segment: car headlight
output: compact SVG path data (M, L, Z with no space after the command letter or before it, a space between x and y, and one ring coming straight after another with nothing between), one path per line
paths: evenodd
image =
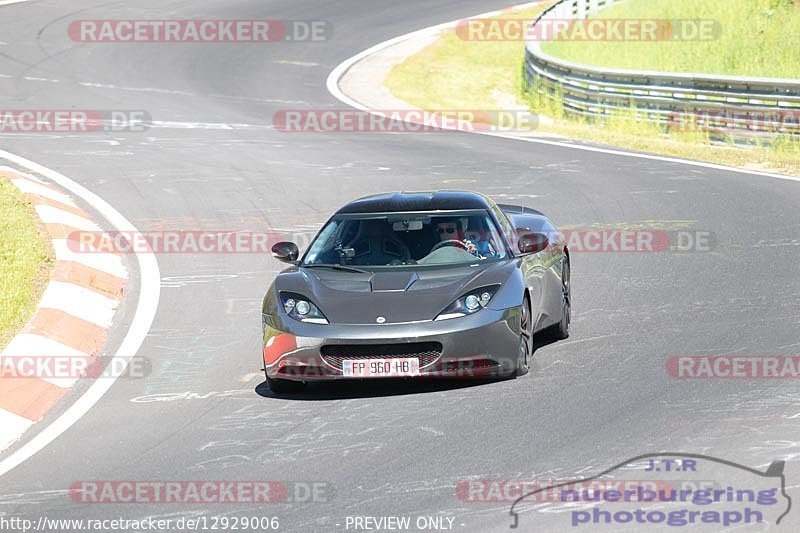
M434 320L443 320L465 316L474 313L487 306L489 302L496 292L499 287L493 286L474 290L466 294L455 301L438 315Z
M287 315L296 320L304 322L323 324L329 324L328 320L314 304L304 297L300 295L292 293L281 293L281 300L283 308Z

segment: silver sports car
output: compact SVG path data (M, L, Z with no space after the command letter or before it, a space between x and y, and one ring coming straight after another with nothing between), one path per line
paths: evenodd
M520 376L528 372L535 335L544 332L558 338L567 338L570 324L570 259L563 237L542 213L527 207L497 204L486 196L474 192L440 191L380 194L353 201L334 214L316 236L301 259L296 244L282 241L272 246L273 257L292 265L277 276L264 297L262 309L264 367L268 383L274 392L296 392L308 381L397 377L454 377Z

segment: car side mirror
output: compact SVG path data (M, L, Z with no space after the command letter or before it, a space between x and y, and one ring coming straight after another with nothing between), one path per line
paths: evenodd
M548 247L549 243L548 237L545 234L541 233L532 232L528 230L518 230L518 247L520 252L524 254L528 254L540 252Z
M271 251L273 257L280 261L288 263L295 263L299 255L299 250L296 244L292 242L288 242L278 242L272 246Z

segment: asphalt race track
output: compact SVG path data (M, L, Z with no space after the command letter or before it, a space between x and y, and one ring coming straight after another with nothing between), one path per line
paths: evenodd
M590 475L636 455L666 450L708 454L762 469L774 459L786 459L787 487L800 485L797 383L791 380L676 380L667 375L664 362L673 355L767 355L799 353L800 308L798 183L763 176L460 133L418 135L281 133L270 128L276 110L343 108L324 86L328 73L342 61L379 42L423 27L507 6L508 0L390 1L222 0L102 2L98 0L34 1L0 7L0 107L14 109L96 109L145 110L157 123L144 132L2 134L0 147L69 176L110 203L142 231L164 229L266 229L307 236L340 205L359 196L390 190L472 189L544 210L558 225L584 228L659 225L711 231L717 240L713 251L677 253L585 253L573 255L573 330L569 340L538 347L529 376L500 382L338 384L312 387L295 398L271 394L260 372L260 305L262 294L282 264L259 254L160 254L161 294L156 320L138 354L153 364L148 379L118 380L100 402L54 442L0 478L0 513L31 518L129 518L199 516L278 516L281 531L344 531L346 516L450 516L457 531L507 530L510 502L470 503L456 497L456 484L465 479L548 479ZM330 42L255 44L84 44L72 42L65 31L70 20L96 18L325 20L336 29ZM270 504L76 504L65 492L77 480L254 480L327 483L328 501ZM135 282L122 316L129 319L137 296ZM114 328L111 347L125 334L124 320ZM799 527L793 513L780 526Z

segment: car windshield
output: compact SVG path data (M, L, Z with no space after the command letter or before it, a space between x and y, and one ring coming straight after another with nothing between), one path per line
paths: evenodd
M392 213L361 215L343 214L334 216L320 232L304 256L302 266L325 265L347 265L383 268L400 268L412 265L431 266L454 265L499 260L507 257L506 249L493 221L487 212L482 210L424 213Z

